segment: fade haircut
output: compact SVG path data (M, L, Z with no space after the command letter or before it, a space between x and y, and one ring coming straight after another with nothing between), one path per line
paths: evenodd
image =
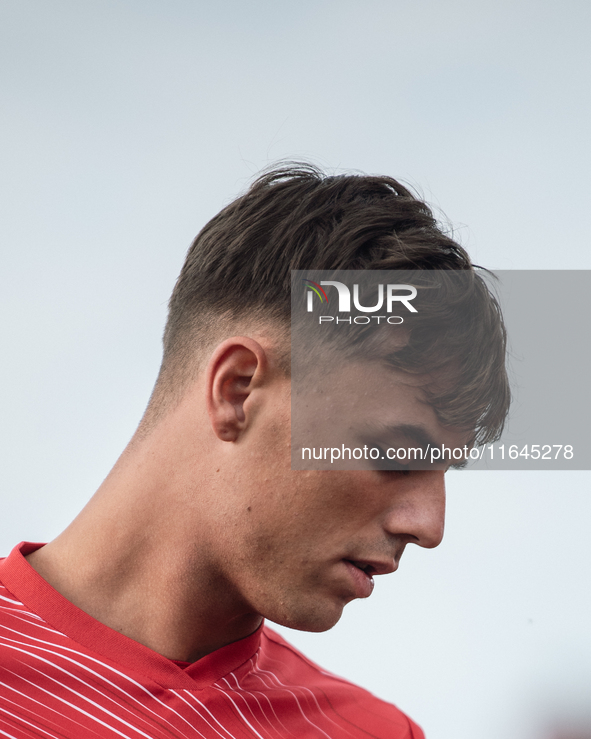
M392 177L355 174L328 175L310 164L290 163L262 173L250 188L209 221L193 241L169 302L169 313L163 339L164 349L162 365L144 421L148 426L179 400L199 372L214 345L242 325L266 327L275 333L284 353L280 356L285 372L289 371L289 337L291 306L291 270L464 270L474 273L473 265L464 249L441 229L428 206ZM487 332L494 351L481 359L501 377L495 390L496 400L488 394L478 407L490 408L483 438L493 438L499 434L508 409L509 395L504 372L505 334L497 303L489 291L485 290ZM480 375L488 375L480 366ZM483 388L473 387L474 394Z

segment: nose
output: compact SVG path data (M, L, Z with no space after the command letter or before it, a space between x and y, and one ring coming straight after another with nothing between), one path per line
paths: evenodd
M396 487L393 497L393 503L386 516L384 527L389 534L426 548L433 548L439 545L443 539L445 515L445 484L443 471L416 471L411 472L391 484Z

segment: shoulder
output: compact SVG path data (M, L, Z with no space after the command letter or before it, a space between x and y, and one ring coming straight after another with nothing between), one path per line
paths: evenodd
M316 703L317 707L337 716L350 730L359 729L351 736L371 736L392 739L425 739L422 730L408 717L394 705L378 698L366 690L342 678L328 672L309 659L278 634L265 625L261 639L261 648L257 665L258 669L265 672L285 689L289 689L301 695L302 700L308 703Z

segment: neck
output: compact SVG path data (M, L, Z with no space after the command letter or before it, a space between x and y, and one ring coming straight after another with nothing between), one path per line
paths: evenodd
M250 609L212 559L207 520L207 486L215 483L210 469L203 469L198 476L192 467L192 479L200 479L199 488L189 486L181 471L186 461L178 451L183 444L175 444L177 434L164 431L167 444L152 436L140 443L130 445L90 502L66 530L54 540L28 557L28 561L44 579L72 603L102 623L169 658L191 662L225 645L249 635L260 625L261 617Z

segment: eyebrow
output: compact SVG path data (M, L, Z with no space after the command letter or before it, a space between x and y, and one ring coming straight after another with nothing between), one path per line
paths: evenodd
M402 435L413 441L419 445L425 453L431 448L441 449L441 446L425 428L421 425L409 424L385 425L377 424L371 426L371 431L383 435ZM466 467L469 461L467 458L462 461L456 461L446 467L446 471L449 469L462 469Z

